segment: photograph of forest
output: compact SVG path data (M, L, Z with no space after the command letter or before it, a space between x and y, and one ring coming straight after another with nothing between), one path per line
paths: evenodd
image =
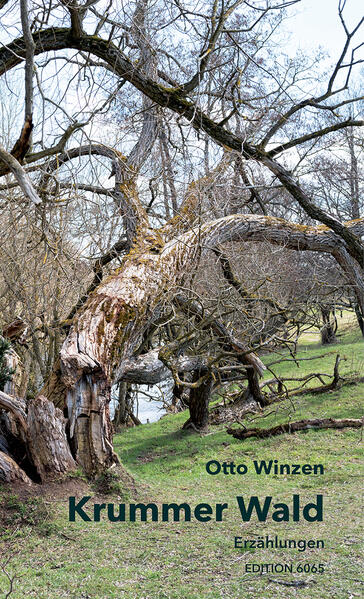
M201 599L362 597L364 523L360 498L363 470L364 328L364 77L364 16L358 0L0 0L0 599Z

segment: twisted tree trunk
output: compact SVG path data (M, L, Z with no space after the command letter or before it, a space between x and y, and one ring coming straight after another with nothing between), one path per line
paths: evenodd
M38 398L30 408L26 418L33 428L40 419L44 424L38 424L37 435L25 439L40 477L45 477L50 473L64 472L74 467L77 461L90 477L110 466L116 459L112 445L112 429L109 413L110 392L112 383L120 378L125 363L132 357L141 342L145 331L153 320L161 302L170 299L182 281L185 273L193 269L201 253L201 247L212 248L227 241L262 240L294 249L324 252L335 255L340 247L340 239L332 231L320 228L297 226L275 218L253 215L231 215L182 233L181 223L175 223L180 232L176 238L171 238L172 225L168 225L156 232L141 226L132 250L123 260L121 267L101 283L78 312L60 354L60 361L41 394L48 399ZM62 411L50 409L49 401ZM347 228L358 227L358 223L349 223ZM38 462L37 451L42 456ZM64 415L66 422L60 425Z
M169 226L156 233L145 229L141 233L141 240L136 243L131 253L125 257L120 268L94 291L78 315L61 351L60 378L66 392L66 402L71 444L76 461L80 463L89 475L111 465L114 459L108 406L110 399L111 384L124 361L130 358L141 343L143 334L152 321L161 299L167 299L180 284L186 272L192 269L200 254L200 246L211 247L227 241L266 240L295 249L336 253L341 241L333 232L319 228L296 226L280 219L251 215L236 215L226 217L181 234L177 239L169 240ZM49 399L64 407L65 397L53 396L50 392Z
M192 189L178 216L157 232L149 230L148 219L136 196L135 179L144 157L149 152L156 133L155 119L145 113L142 137L126 160L114 151L116 183L112 197L123 212L129 253L119 270L93 290L85 303L77 308L70 332L61 350L60 361L41 394L61 409L64 415L50 407L45 399L39 397L25 415L18 412L17 425L31 453L36 450L44 457L39 460L33 455L40 477L51 471L64 471L74 466L70 456L80 463L88 474L92 475L107 467L116 459L112 447L112 431L109 414L110 389L124 361L132 358L161 301L166 299L181 282L186 271L193 269L203 248L213 248L224 241L265 240L290 248L331 253L342 267L356 296L360 310L364 315L364 247L360 237L363 233L363 220L344 225L315 205L288 171L276 159L276 154L346 126L363 125L362 121L348 120L279 145L268 152L263 148L283 123L301 107L308 106L312 99L294 106L276 122L261 144L253 145L225 128L225 120L216 123L192 101L185 98L185 93L193 89L196 77L184 85L168 88L154 80L154 53L144 41L147 30L144 20L143 3L137 3L131 32L140 51L140 60L132 62L111 40L83 32L79 11L71 7L71 28L49 27L32 34L34 56L50 51L74 49L98 58L117 76L128 81L148 98L149 104L163 106L186 118L196 130L203 131L220 145L264 166L271 172L311 218L324 224L318 227L305 227L268 217L233 215L185 232L193 223L197 201ZM16 158L0 148L0 175L12 171L25 195L36 206L42 203L30 178ZM0 76L17 65L28 55L27 40L23 37L0 48ZM38 430L39 439L27 437L26 426L22 428L19 417L36 425L30 414L37 410L37 424L44 423ZM63 150L62 144L27 157L28 164ZM128 181L122 176L120 163L126 165L130 176ZM316 100L320 103L330 96L330 91ZM61 456L57 449L61 444L63 448ZM51 178L48 170L44 179Z

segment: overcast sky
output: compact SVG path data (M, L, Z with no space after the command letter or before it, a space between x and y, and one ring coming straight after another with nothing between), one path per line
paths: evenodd
M288 43L287 49L293 52L297 49L308 50L311 48L316 48L320 45L330 52L332 59L338 58L341 49L345 40L345 35L338 14L338 0L303 0L300 4L292 7L291 12L297 15L287 21L285 26L287 31L291 32L291 38ZM344 12L344 16L349 30L358 22L363 15L364 11L364 4L363 0L347 0ZM357 44L363 41L363 36L359 31L357 37Z

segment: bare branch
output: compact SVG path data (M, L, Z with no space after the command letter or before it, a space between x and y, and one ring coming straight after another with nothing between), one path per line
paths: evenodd
M335 124L313 132L309 133L298 138L293 139L288 142L279 145L274 148L268 152L269 157L273 157L290 148L304 143L313 139L319 138L324 136L332 132L340 130L349 127L360 127L364 126L364 120L354 120L349 118L345 121L341 122Z
M28 5L28 0L20 0L21 21L22 23L23 35L26 46L25 79L25 120L32 124L33 108L33 87L34 65L34 52L35 46L29 24Z
M40 205L43 202L37 193L31 180L27 174L24 169L17 160L0 145L0 161L4 163L9 170L13 173L17 180L24 194L29 200L32 203L36 206Z

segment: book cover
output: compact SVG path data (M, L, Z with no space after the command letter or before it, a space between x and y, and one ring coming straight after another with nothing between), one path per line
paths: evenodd
M154 599L323 598L351 599L363 595L362 515L364 356L364 255L362 106L363 18L355 1L268 0L196 2L135 0L0 1L0 599Z

